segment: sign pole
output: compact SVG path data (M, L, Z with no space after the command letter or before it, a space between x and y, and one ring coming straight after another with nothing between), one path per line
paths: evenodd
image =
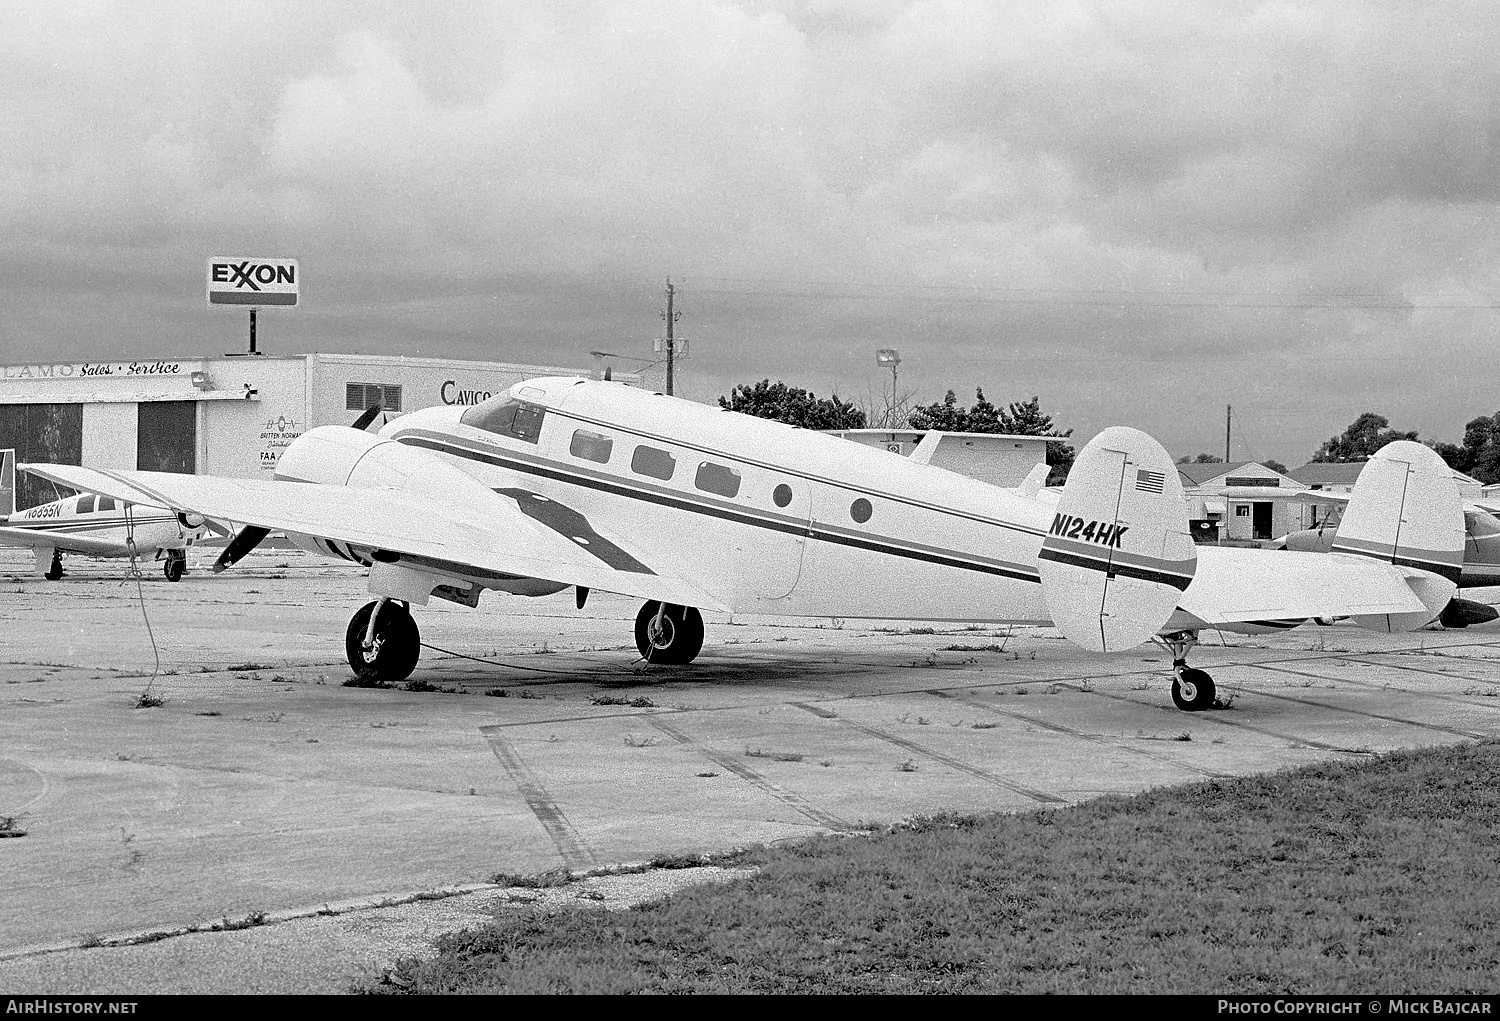
M257 354L257 341L256 337L257 323L257 309L253 307L249 310L249 353L253 355Z

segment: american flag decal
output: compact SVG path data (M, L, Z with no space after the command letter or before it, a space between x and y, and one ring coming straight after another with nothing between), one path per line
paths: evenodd
M1164 493L1165 473L1152 471L1140 468L1137 473L1136 490L1160 495Z

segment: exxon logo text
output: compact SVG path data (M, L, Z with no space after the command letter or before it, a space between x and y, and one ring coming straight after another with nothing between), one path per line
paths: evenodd
M292 265L257 264L246 261L239 263L211 263L211 281L215 283L228 283L236 289L248 288L259 292L262 285L283 284L296 285L296 267Z

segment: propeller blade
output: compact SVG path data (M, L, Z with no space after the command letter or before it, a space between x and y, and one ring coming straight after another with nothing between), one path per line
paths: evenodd
M212 566L212 573L220 573L237 562L256 547L269 533L269 529L257 526L246 526L231 540Z
M353 423L352 428L363 431L373 422L376 417L382 413L383 409L381 405L377 404L365 410Z

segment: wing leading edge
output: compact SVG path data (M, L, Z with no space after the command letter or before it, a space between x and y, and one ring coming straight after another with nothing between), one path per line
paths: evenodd
M405 490L239 479L154 472L103 470L52 464L22 466L24 470L60 484L138 502L379 551L407 558L414 568L430 570L437 584L448 572L430 565L451 564L456 574L467 566L479 575L494 574L537 579L681 605L729 609L689 582L651 570L648 557L614 539L606 540L610 550L619 552L612 562L590 551L591 536L603 539L596 529L576 537L550 527L522 509L515 496L486 491L449 500Z

